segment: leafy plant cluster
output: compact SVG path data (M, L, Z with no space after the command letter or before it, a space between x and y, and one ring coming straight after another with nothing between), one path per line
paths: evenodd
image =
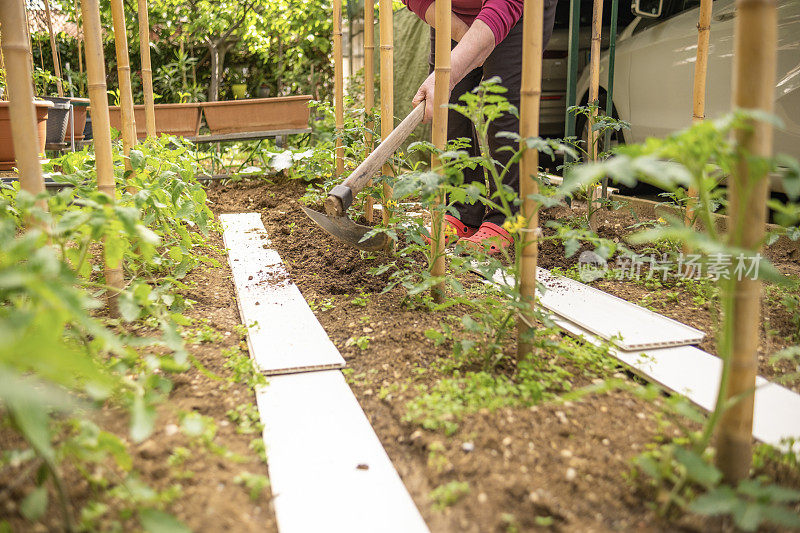
M66 529L75 528L68 492L61 479L60 465L66 462L76 466L97 494L123 503L123 518L137 518L144 528L183 527L163 509L177 494L156 492L146 486L133 471L127 441L91 422L90 411L104 404L126 411L129 419L129 440L138 443L149 437L156 421L156 407L173 388L168 375L186 370L191 362L182 338L182 327L191 324L182 314L193 303L175 292L188 286L181 280L199 263L216 264L207 254L206 233L213 228L204 190L194 178L197 169L190 144L164 137L139 144L129 157L133 170L126 173L118 146L115 153L116 200L98 192L92 151L69 153L44 165L46 176L63 187L57 192L32 195L14 186L3 185L0 194L0 410L28 447L3 452L0 470L22 467L37 487L24 498L19 510L28 520L39 520L48 506L48 481L53 484ZM81 528L104 518L109 506L99 498L82 509ZM117 293L104 278L104 267L124 269L125 286ZM116 306L105 307L102 298L111 294Z

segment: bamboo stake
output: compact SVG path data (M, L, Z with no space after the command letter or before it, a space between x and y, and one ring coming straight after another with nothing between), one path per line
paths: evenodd
M9 102L9 111L12 128L12 137L21 188L34 196L45 190L39 155L39 139L37 130L36 113L33 103L34 96L31 83L32 75L30 59L30 42L25 31L25 15L23 2L0 2L0 25L3 29L2 48L6 70L7 98Z
M452 15L451 0L438 0L435 4L435 62L434 71L435 81L433 103L433 114L431 139L434 146L442 151L446 148L447 139L448 107L451 67L451 19ZM443 219L443 212L434 205L431 209L432 224L431 233L430 272L433 277L444 277L446 269L444 247L445 249L445 239ZM443 281L432 287L432 295L435 302L440 303L444 301L445 295L445 286ZM431 170L442 169L442 163L436 155L431 154ZM437 203L444 204L446 200L441 192ZM418 105L426 105L426 101Z
M82 75L83 71L82 38L83 40L80 17L79 0L75 0L75 13L76 19L77 41L77 47L79 67L79 71Z
M130 150L136 142L136 134L128 50L128 42L123 4L123 0L111 0L111 7L114 31L117 66L120 105L122 128L121 134L125 159L126 172L131 170L130 157Z
M0 31L0 70L5 71L5 60L2 51L2 31ZM2 88L3 90L4 99L8 99L8 91L7 82L4 78L4 84Z
M49 0L43 0L45 8L46 20L48 28L50 42L55 74L56 79L57 93L60 98L64 96L63 86L61 76L61 71L56 41L52 26Z
M343 126L343 66L342 43L342 0L334 0L333 5L333 41L334 63L334 108L337 134L335 148L335 176L340 177L344 172L344 148L342 142Z
M588 99L590 105L595 104L599 106L599 74L600 58L603 0L594 0L593 5L593 13L591 39L590 78L589 95ZM597 157L597 138L596 133L592 129L596 121L598 111L594 110L591 115L588 125L588 133L589 153L591 161L596 161Z
M393 21L392 0L379 0L380 44L380 89L381 111L381 140L386 139L393 129L394 122L393 87ZM382 219L384 224L388 224L391 214L385 200L382 210ZM383 182L383 196L387 201L391 198L393 193L392 188L388 183ZM392 166L386 163L381 171L385 175L392 175Z
M146 132L148 137L155 137L156 133L153 86L153 78L150 54L150 33L147 0L138 0L138 16L140 39L140 45L141 67L144 97L144 101ZM185 82L185 71L184 74L183 72Z
M713 0L701 0L698 28L697 51L694 72L693 95L693 123L699 122L704 120L708 51ZM694 217L694 203L693 198L699 193L695 187L688 187L688 199L686 210L685 223L689 225Z
M25 31L26 39L29 44L28 52L30 61L31 68L31 72L35 72L35 65L33 55L32 45L29 43L32 43L32 39L30 31L30 26L27 8L24 8L25 20ZM25 5L25 2L22 3Z
M716 461L727 482L734 484L748 476L752 455L751 449L754 397L760 322L761 282L753 279L732 279L728 285L732 293L732 310L723 317L723 331L732 331L732 344L722 351L723 360L730 367L724 384L725 400L744 395L740 400L722 414L717 433L717 452ZM777 0L736 0L737 14L734 35L733 108L755 109L771 114L773 110L776 65L777 35ZM747 128L738 129L735 133L736 142L743 150L732 177L730 195L729 243L734 246L755 252L761 249L766 227L767 216L768 178L766 174L753 175L748 164L748 156L771 157L773 130L768 122L753 119Z
M593 13L591 39L590 78L588 104L596 106L589 117L587 137L589 157L591 161L596 161L598 156L598 134L593 129L598 114L599 102L599 76L602 20L603 0L593 0ZM594 232L597 228L597 210L595 206L597 198L596 189L591 186L587 200L589 215L589 226Z
M99 7L99 0L81 0L82 15L84 26L86 65L88 80L88 90L91 108L98 190L106 194L111 198L115 198L115 187L106 80L105 75L105 63L101 38L101 27ZM106 284L119 289L125 286L121 267L110 268L106 263L105 270ZM107 300L109 310L116 313L116 291L108 291Z
M543 47L543 0L525 0L523 10L523 49L520 100L520 123L521 149L525 150L520 161L520 195L522 200L521 213L526 221L526 228L521 232L520 293L523 303L529 304L518 318L518 358L524 357L532 351L531 342L524 342L523 337L532 332L534 321L536 274L538 258L538 203L529 196L539 193L538 175L539 155L537 150L525 148L526 139L538 136L541 89Z
M374 6L373 0L369 0L364 3L364 102L366 116L365 127L367 130L365 133L365 144L366 156L373 150L373 137L372 130L374 127L374 121L372 120L374 104ZM366 197L365 216L368 223L372 223L374 218L373 207L373 199L371 195ZM372 179L367 186L373 186Z

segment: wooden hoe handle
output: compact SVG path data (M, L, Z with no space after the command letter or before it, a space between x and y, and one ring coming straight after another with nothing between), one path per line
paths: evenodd
M330 191L325 203L326 212L329 216L338 217L342 216L352 203L354 197L358 194L377 171L392 155L422 121L424 115L425 107L424 102L417 105L408 115L350 175L342 184L335 187Z

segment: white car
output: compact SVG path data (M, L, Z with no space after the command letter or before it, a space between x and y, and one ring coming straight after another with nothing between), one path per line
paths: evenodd
M652 136L662 137L688 126L692 123L693 79L696 56L699 12L699 0L633 0L634 14L652 13L649 18L638 16L617 36L613 96L615 116L630 123L630 130L623 130L621 142L638 143ZM784 153L800 159L800 0L778 0L778 42L774 113L782 120L784 128L774 132L774 153ZM731 111L734 24L736 13L734 0L714 0L710 30L705 115L710 119ZM580 77L577 88L578 101L584 105L588 100L589 71L588 66ZM608 75L608 53L601 55L600 83L601 87L601 106L605 108L605 91ZM585 120L576 129L580 137L586 138Z

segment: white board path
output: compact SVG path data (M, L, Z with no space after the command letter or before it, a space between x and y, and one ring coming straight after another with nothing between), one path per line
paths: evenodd
M537 295L542 306L559 316L587 331L627 351L661 347L690 345L701 343L706 333L597 289L568 278L554 275L540 266L537 270L537 280L545 287L545 291L537 291ZM501 270L494 273L492 281L499 284L514 284L514 277ZM476 267L475 272L481 273Z
M269 248L270 243L259 213L220 214L224 230L223 236L233 276L242 323L248 328L248 344L259 369L267 375L345 367L345 361L316 318L297 287L290 279L277 252Z
M268 385L257 391L257 401L263 425L274 507L280 533L427 533L427 527L359 404L340 371L332 370L271 377Z
M610 354L628 365L639 375L685 397L703 409L711 411L715 406L722 369L722 360L693 346L678 346L674 347L654 348L638 351L626 351L616 347L611 347ZM791 438L800 439L800 395L786 388L758 376L756 380L754 404L753 437L760 441L781 448L785 448L781 441ZM594 344L601 344L599 338L566 319L554 315L553 320L560 327L571 334ZM800 453L800 442L794 444L794 453Z

